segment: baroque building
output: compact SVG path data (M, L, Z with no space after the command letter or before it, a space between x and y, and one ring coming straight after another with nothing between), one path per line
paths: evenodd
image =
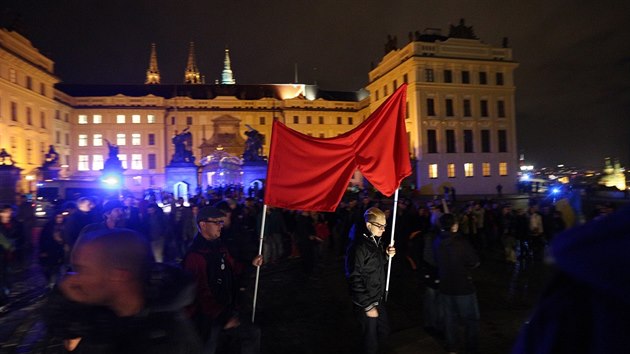
M173 138L185 130L192 135L191 152L199 163L217 150L237 156L243 153L248 130L255 129L265 137L262 155L268 155L272 121L279 120L298 131L315 137L334 137L357 126L403 83L408 83L407 124L410 157L415 161L413 185L425 194L440 194L445 186L457 188L457 193L493 193L498 183L510 194L516 181L516 146L513 71L517 66L507 45L496 47L483 43L463 23L451 27L449 36L442 36L438 30L410 33L408 43L398 49L396 37L388 36L383 59L369 72L367 90L344 92L323 90L315 85L293 84L236 85L231 65L230 52L226 47L220 83L207 84L197 67L194 46L191 42L182 84L165 84L161 82L156 47L152 43L145 84L127 85L63 84L53 73L53 62L41 54L20 34L3 29L0 34L0 148L6 148L22 170L23 184L20 193L34 189L25 178L38 179L37 169L51 144L59 154L64 178L98 179L108 157L108 145L115 145L124 170L125 188L138 193L147 188L161 188L165 183L166 168L174 153Z
M38 169L42 164L51 144L60 156L61 166L65 169L71 164L71 154L70 141L72 108L58 100L58 93L53 86L61 80L54 75L54 62L39 52L28 39L16 32L0 28L0 147L8 152L21 170L20 192L28 192L34 190L37 179L41 177Z
M512 52L505 39L502 47L497 47L484 43L475 36L472 27L466 26L463 20L456 26L451 26L448 37L441 34L439 29L428 29L423 32L409 33L408 42L398 49L396 37L389 36L385 49L385 54L380 63L369 72L370 111L374 110L402 83L408 83L407 104L407 127L411 155L416 163L416 187L424 194L442 194L445 187L452 188L463 194L492 194L500 184L506 193L514 193L517 167L514 70L519 66L512 58Z

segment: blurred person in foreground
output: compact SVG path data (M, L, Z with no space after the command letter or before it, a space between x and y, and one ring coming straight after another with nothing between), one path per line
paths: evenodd
M615 213L598 219L559 234L552 239L549 249L549 261L556 271L529 319L522 328L512 353L517 354L531 353L542 354L587 353L627 353L630 349L630 274L630 256L630 206L622 209Z
M361 326L362 334L363 353L376 353L384 350L384 342L389 334L389 326L387 313L384 303L386 275L386 269L388 257L393 257L396 252L395 248L389 246L384 250L381 239L386 227L386 214L378 208L373 207L366 210L364 214L365 230L356 230L347 251L346 260L346 276L356 316Z
M244 270L245 265L237 262L230 253L226 245L221 239L221 231L227 215L220 210L211 206L206 206L199 210L196 218L198 230L190 248L183 261L183 267L192 274L197 284L197 292L194 302L188 309L189 314L192 318L203 341L203 353L209 353L213 354L227 346L231 348L235 345L240 353L260 353L260 328L246 321L241 323L239 309L239 289L236 277ZM258 267L262 265L263 260L261 255L256 255L252 261L252 265Z
M77 241L71 255L72 269L52 292L44 309L44 316L50 336L63 339L65 348L72 353L159 353L170 354L200 353L200 343L182 309L191 302L194 295L194 283L184 272L176 268L153 262L150 246L140 233L127 229L102 229L83 234Z

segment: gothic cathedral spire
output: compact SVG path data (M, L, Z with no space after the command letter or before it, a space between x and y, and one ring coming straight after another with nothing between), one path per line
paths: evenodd
M190 46L186 69L185 74L184 83L189 84L199 84L203 83L201 79L201 76L197 67L195 58L194 49L194 43L190 41Z
M155 43L151 43L151 49L149 69L147 71L145 84L160 84L160 75L158 67L156 49Z
M225 49L224 68L222 74L221 84L236 84L231 68L231 62L229 54L229 49L227 48Z

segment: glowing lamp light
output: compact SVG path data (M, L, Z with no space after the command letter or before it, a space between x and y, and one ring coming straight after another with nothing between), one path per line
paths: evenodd
M120 180L118 177L114 176L107 176L102 179L103 184L107 187L112 188L118 187L120 184Z
M551 193L555 195L559 194L560 193L560 189L556 187L557 188L552 188Z

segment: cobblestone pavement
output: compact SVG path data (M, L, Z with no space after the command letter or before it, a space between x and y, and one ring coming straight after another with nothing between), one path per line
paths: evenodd
M359 337L358 325L354 319L343 272L343 258L327 255L321 261L313 275L309 277L303 275L299 258L272 265L265 265L261 272L259 294L257 303L256 322L262 329L262 350L266 354L303 353L355 353ZM519 328L526 318L544 283L546 271L542 264L508 266L501 261L500 252L486 254L482 265L474 274L480 306L481 321L480 353L509 353ZM0 309L0 353L62 353L58 340L48 337L39 312L46 297L45 283L37 265L33 264L24 270L12 273L14 280L9 304ZM389 352L398 354L417 353L444 353L439 340L423 331L421 306L423 287L417 278L417 274L401 262L402 258L398 258L393 263L389 300L387 304L392 330ZM244 291L244 304L251 309L252 291L251 287Z

